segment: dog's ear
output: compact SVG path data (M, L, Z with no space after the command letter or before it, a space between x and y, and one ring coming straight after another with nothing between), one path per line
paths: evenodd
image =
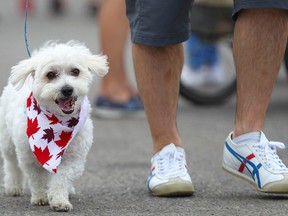
M92 55L88 57L88 67L91 72L94 72L101 77L105 76L108 72L109 67L108 66L107 56L105 55Z
M15 88L17 90L21 89L21 88L25 82L25 81L29 75L32 75L33 77L35 70L35 68L32 62L33 62L31 58L30 59L26 59L21 61L16 65L12 67L11 72L9 79L9 81Z

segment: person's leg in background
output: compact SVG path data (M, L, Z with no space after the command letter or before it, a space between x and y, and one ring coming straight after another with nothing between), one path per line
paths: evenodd
M94 112L96 116L105 118L122 117L126 111L131 114L134 111L143 110L142 102L130 82L125 65L125 50L129 27L127 18L125 14L125 0L102 0L101 3L99 15L100 47L104 54L108 55L109 67L109 73L101 80L100 84L99 95Z
M265 116L276 78L282 62L287 42L288 32L288 11L283 9L268 9L269 7L273 6L277 8L277 3L280 8L287 4L284 8L288 9L288 1L267 1L268 2L267 8L263 4L260 9L255 5L251 7L255 9L241 10L237 15L234 34L234 57L237 75L237 100L235 122L235 131L228 136L225 144L223 165L224 169L251 182L258 190L266 192L284 193L288 193L288 170L276 153L276 147L284 148L284 144L277 142L269 142L262 131L264 126ZM241 7L241 1L235 0L235 7ZM252 0L249 4L255 4Z
M178 132L176 122L176 117L179 89L179 80L181 71L183 66L184 56L183 47L181 42L187 39L189 35L189 6L192 4L190 0L175 1L131 0L126 0L127 14L130 20L131 35L133 44L132 51L137 83L138 89L143 102L152 137L153 145L153 153L151 171L148 181L148 188L155 196L178 196L191 195L194 190L189 174L187 172L185 154Z
M226 67L224 67L224 62L221 58L223 57L221 51L222 42L230 37L229 31L233 32L233 26L231 18L231 13L233 5L233 1L229 0L195 0L194 3L190 19L191 19L191 31L189 39L184 43L185 57L184 65L181 76L181 80L187 88L191 87L192 89L200 87L200 89L206 85L221 86L225 85L227 80ZM214 15L210 13L213 11ZM227 12L227 11L229 11L229 16Z

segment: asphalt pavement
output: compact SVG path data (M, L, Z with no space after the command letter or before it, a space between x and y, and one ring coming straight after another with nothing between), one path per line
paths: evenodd
M146 179L149 173L152 143L149 129L145 118L130 118L115 120L103 120L94 118L94 144L89 154L84 174L75 184L76 194L71 199L74 209L68 213L59 213L51 211L48 206L40 207L30 205L30 193L27 188L23 197L9 197L4 194L3 181L3 172L0 171L0 216L77 215L77 216L112 215L118 216L147 215L235 215L288 215L288 195L268 195L257 192L251 185L224 172L221 167L223 145L227 135L233 128L235 105L235 100L233 96L228 102L221 105L204 107L194 105L181 98L179 99L178 120L178 127L183 141L186 147L189 171L192 177L196 191L192 197L176 198L160 198L151 196L146 186ZM67 0L68 11L62 16L55 17L50 14L47 7L47 1L39 0L35 12L28 17L28 40L30 49L38 48L44 41L57 39L64 41L75 39L86 43L93 53L100 53L98 38L98 24L96 18L87 14L86 1ZM24 18L17 9L17 1L4 1L0 8L0 58L1 72L0 89L2 90L6 83L11 67L21 60L28 58L24 42ZM265 131L269 139L283 142L288 144L288 130L287 111L288 107L287 86L287 80L283 77L278 80L267 115ZM129 43L127 47L127 63L131 79L135 85ZM97 94L99 79L95 78L89 97L92 104ZM288 165L288 150L283 150L278 153ZM0 168L4 164L0 158Z

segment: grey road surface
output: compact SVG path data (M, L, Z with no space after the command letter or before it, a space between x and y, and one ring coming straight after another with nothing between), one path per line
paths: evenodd
M76 195L71 198L74 209L68 213L57 213L50 210L49 206L39 207L30 205L30 193L27 189L23 197L9 197L4 194L3 181L3 171L0 171L0 216L32 216L47 215L51 216L70 215L84 216L105 215L132 215L202 215L288 215L288 195L268 195L257 192L251 185L224 172L221 167L223 144L227 135L233 128L233 123L235 104L234 98L222 105L209 107L201 107L191 104L180 97L178 115L178 126L182 139L185 144L188 160L188 165L196 190L194 196L182 198L162 198L152 197L149 193L146 186L146 179L149 173L152 144L149 129L145 118L137 119L101 120L94 118L94 143L88 158L84 175L75 183ZM44 41L56 39L63 41L74 39L85 42L93 53L99 53L98 26L96 19L87 15L86 1L67 0L68 11L64 16L54 17L48 12L47 1L39 0L36 3L36 11L28 18L28 37L30 49L38 48ZM1 92L6 83L11 67L19 61L28 57L25 49L23 32L24 24L24 17L17 11L17 1L3 1L0 10L0 57L1 73L0 86ZM288 103L286 79L282 77L277 83L267 115L265 127L265 132L270 139L288 143L288 123L287 115ZM133 68L131 61L128 42L127 49L127 63L131 79L134 83ZM89 96L92 104L97 93L99 80L95 79ZM288 153L286 149L279 153L287 165L288 159ZM0 158L0 165L2 168L3 162Z

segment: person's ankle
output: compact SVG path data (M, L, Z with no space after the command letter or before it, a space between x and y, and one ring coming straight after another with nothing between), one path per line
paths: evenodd
M253 132L261 132L262 130L262 128L261 127L257 127L243 128L238 128L236 127L232 134L232 137L231 138L233 139L241 135L246 134Z
M165 142L165 144L161 143L157 144L154 144L153 149L153 155L157 153L158 152L160 152L163 148L172 143L176 146L175 147L184 149L183 148L183 147L182 143L178 141L173 141L175 142Z
M232 141L236 144L247 143L248 140L251 143L258 143L260 142L261 132L259 131L253 131L255 132L251 132L243 134L242 134L233 138Z

